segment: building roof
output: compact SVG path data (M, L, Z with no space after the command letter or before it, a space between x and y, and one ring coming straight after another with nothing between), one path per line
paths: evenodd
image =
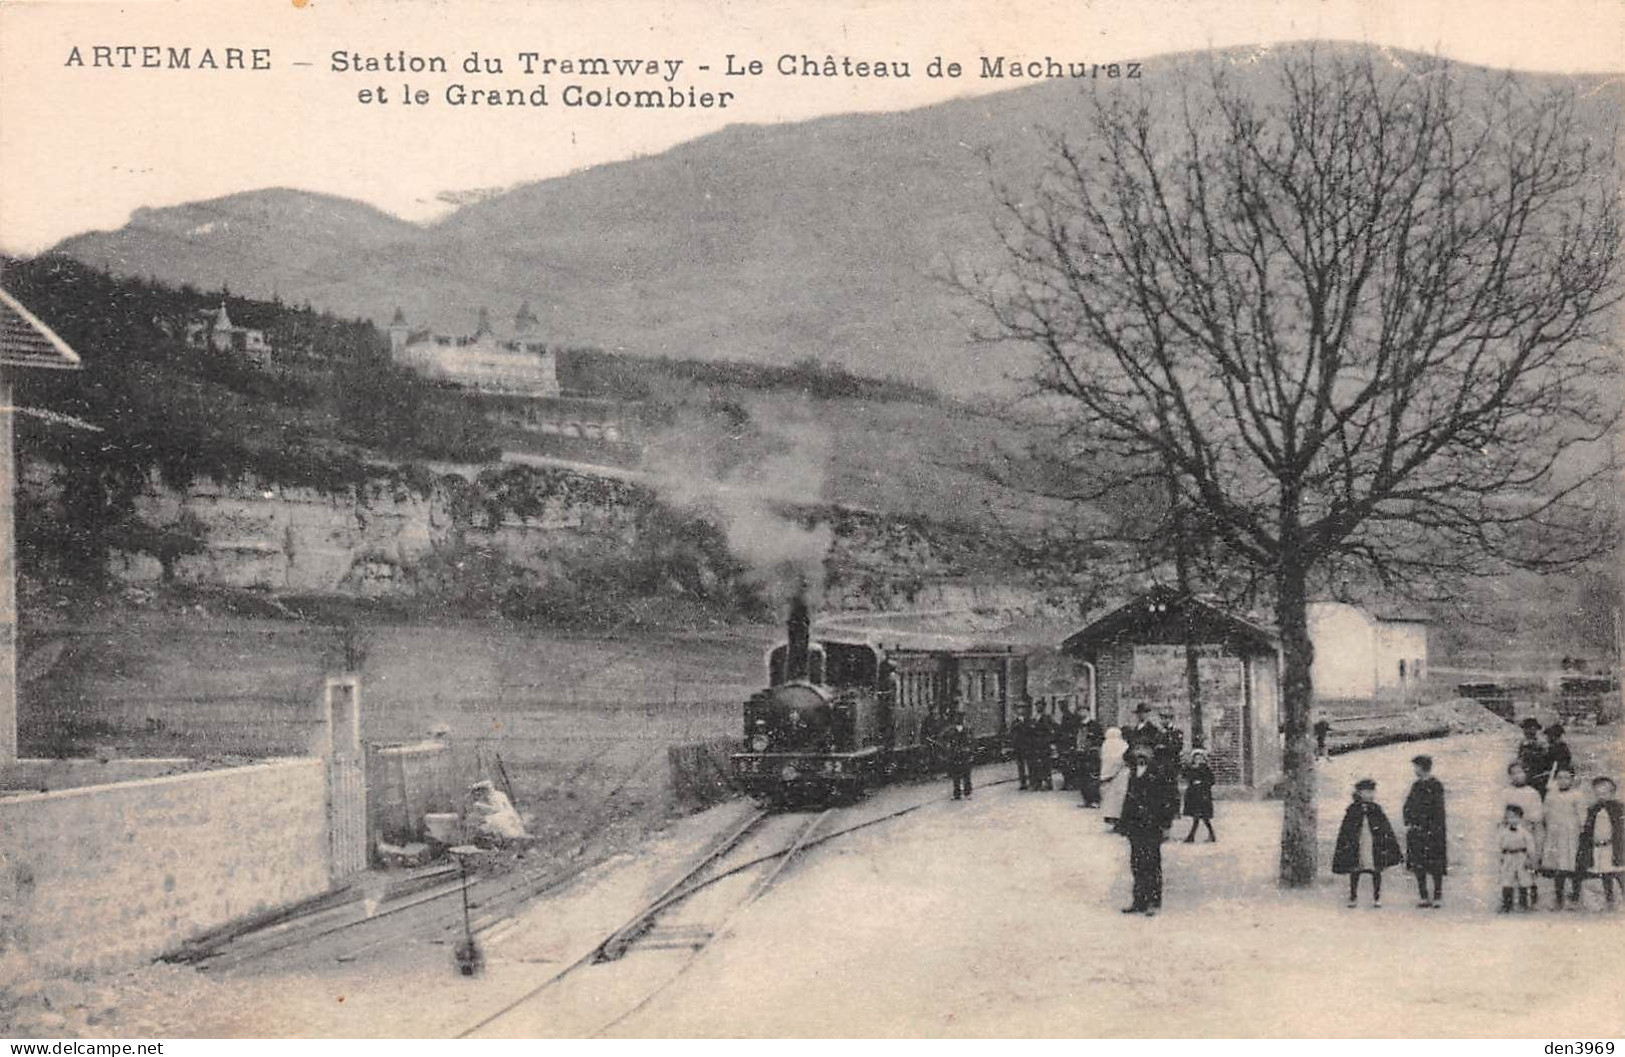
M1387 623L1407 623L1430 624L1434 621L1428 615L1395 607L1379 609L1372 608L1334 598L1317 598L1308 603L1311 607L1335 605L1351 609L1372 620Z
M8 366L55 369L78 369L81 365L80 358L67 343L7 291L0 287L0 365Z
M1199 642L1229 639L1261 651L1275 651L1278 638L1273 630L1222 609L1193 595L1185 594L1169 587L1156 587L1140 595L1069 636L1062 643L1063 652L1078 652L1093 645L1109 643L1134 636L1189 614Z

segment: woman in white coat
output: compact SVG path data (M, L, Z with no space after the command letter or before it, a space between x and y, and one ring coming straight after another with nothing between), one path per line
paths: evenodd
M1127 791L1128 774L1125 759L1129 747L1118 727L1108 728L1100 750L1101 800L1102 817L1110 825L1115 825L1119 817Z

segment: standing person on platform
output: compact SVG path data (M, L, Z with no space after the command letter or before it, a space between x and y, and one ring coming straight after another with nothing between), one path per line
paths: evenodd
M1170 837L1173 821L1179 817L1181 809L1180 790L1180 766L1178 757L1174 753L1173 741L1166 737L1153 747L1152 772L1158 784L1158 805L1164 817L1163 836L1165 840Z
M1102 792L1101 802L1102 816L1106 823L1115 828L1120 819L1127 788L1127 777L1126 770L1130 748L1117 726L1107 730L1100 751Z
M1127 782L1126 796L1121 810L1120 831L1128 838L1133 889L1131 905L1122 909L1125 914L1138 913L1153 917L1161 909L1163 884L1161 847L1165 828L1171 820L1167 810L1166 785L1151 757L1151 749L1142 744L1131 749L1129 765L1125 775Z
M1526 779L1526 775L1522 764L1516 762L1508 766L1509 786L1504 792L1502 803L1517 806L1520 811L1520 829L1529 845L1531 880L1524 886L1528 891L1519 895L1520 902L1526 899L1531 907L1538 905L1538 890L1533 886L1532 872L1542 859L1545 815L1542 797Z
M1445 788L1433 774L1433 758L1427 755L1417 755L1412 761L1416 778L1403 805L1402 820L1406 830L1406 863L1416 879L1420 908L1442 908L1442 880L1447 872L1448 863Z
M1558 770L1566 769L1573 773L1573 760L1572 749L1565 740L1566 730L1560 723L1555 723L1546 728L1545 735L1548 760L1548 774L1555 776ZM1543 794L1549 791L1549 784Z
M1625 806L1617 797L1617 785L1611 777L1599 776L1592 783L1595 800L1588 809L1582 831L1577 868L1582 875L1601 879L1606 907L1611 911L1619 909L1615 894L1616 887L1625 895Z
M1194 843L1199 823L1206 826L1208 843L1217 841L1212 822L1214 810L1213 790L1215 775L1208 762L1206 749L1197 748L1192 751L1190 764L1185 768L1186 789L1184 795L1184 814L1191 819L1191 826L1184 843Z
M1523 768L1526 783L1543 799L1547 788L1551 761L1548 749L1541 736L1542 730L1539 720L1529 716L1521 724L1524 737L1517 750L1517 761ZM1526 814L1525 823L1529 821Z
M1128 737L1130 745L1146 744L1152 751L1163 740L1164 732L1157 720L1157 716L1146 706L1142 705L1137 711L1141 718L1139 723Z
M1328 758L1327 740L1331 727L1324 715L1319 715L1312 727L1316 742L1316 759L1323 759Z
M1079 761L1083 724L1082 716L1074 704L1064 703L1060 720L1057 727L1057 737L1059 762L1063 779L1062 790L1077 789L1079 784Z
M1512 912L1514 895L1516 894L1518 909L1526 911L1533 909L1528 895L1534 890L1531 862L1533 855L1533 844L1524 825L1522 809L1514 802L1505 806L1503 821L1498 828L1497 844L1500 855L1497 874L1502 894L1500 912L1504 914Z
M1010 741L1017 768L1018 788L1023 791L1031 788L1031 778L1029 774L1030 744L1033 729L1032 704L1031 699L1024 696L1016 707L1017 717L1010 727Z
M1056 726L1047 713L1039 712L1034 715L1029 736L1029 751L1028 772L1030 789L1053 790L1053 755L1056 737Z
M952 781L952 799L970 798L973 792L972 781L972 765L975 747L974 738L966 723L966 716L964 710L956 710L952 716L950 724L941 734L939 740L944 752L948 773Z
M1543 807L1546 829L1539 872L1553 880L1554 911L1581 909L1581 877L1578 866L1582 833L1589 805L1586 794L1577 786L1571 767L1559 765L1555 769L1553 786L1549 788Z
M1376 782L1368 777L1356 782L1353 799L1345 814L1337 836L1332 865L1333 873L1349 876L1348 908L1357 907L1358 883L1361 874L1370 874L1372 881L1372 907L1381 908L1382 871L1401 862L1404 857L1396 835L1385 813L1375 800Z
M1090 718L1082 727L1082 747L1079 754L1079 786L1082 798L1082 805L1087 808L1095 808L1101 804L1102 780L1101 747L1105 737L1103 729L1096 719Z

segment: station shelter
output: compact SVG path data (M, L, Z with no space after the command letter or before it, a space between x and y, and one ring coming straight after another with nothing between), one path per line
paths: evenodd
M1133 728L1149 714L1158 715L1185 733L1187 747L1201 741L1209 751L1209 761L1220 785L1255 787L1267 786L1281 771L1279 650L1277 636L1269 629L1186 593L1157 587L1110 612L1064 640L1062 651L1093 668L1095 718L1105 727ZM1196 651L1204 731L1193 731L1187 672L1187 647Z

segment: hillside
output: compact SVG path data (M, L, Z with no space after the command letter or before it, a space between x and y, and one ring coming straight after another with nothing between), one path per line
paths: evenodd
M980 258L992 252L990 175L981 154L991 150L996 176L1019 188L1036 178L1044 153L1041 129L1079 130L1089 89L1052 82L902 113L846 115L772 127L734 126L666 151L520 187L463 208L427 228L407 224L356 203L288 190L256 191L172 209L143 211L118 231L85 234L61 243L60 250L120 273L281 297L383 322L399 304L413 321L462 333L483 304L500 313L529 297L550 340L660 356L786 364L811 354L866 374L925 379L956 394L977 395L1026 370L1017 352L969 347L961 300L939 278L951 257ZM1172 105L1182 84L1208 74L1207 56L1175 56L1149 61L1142 82L1090 82L1102 91L1147 92ZM1246 52L1229 73L1243 82L1267 83L1282 52ZM1618 92L1586 94L1584 120L1606 128L1619 113ZM1465 75L1487 85L1501 74L1468 68ZM1555 80L1518 75L1521 84Z

